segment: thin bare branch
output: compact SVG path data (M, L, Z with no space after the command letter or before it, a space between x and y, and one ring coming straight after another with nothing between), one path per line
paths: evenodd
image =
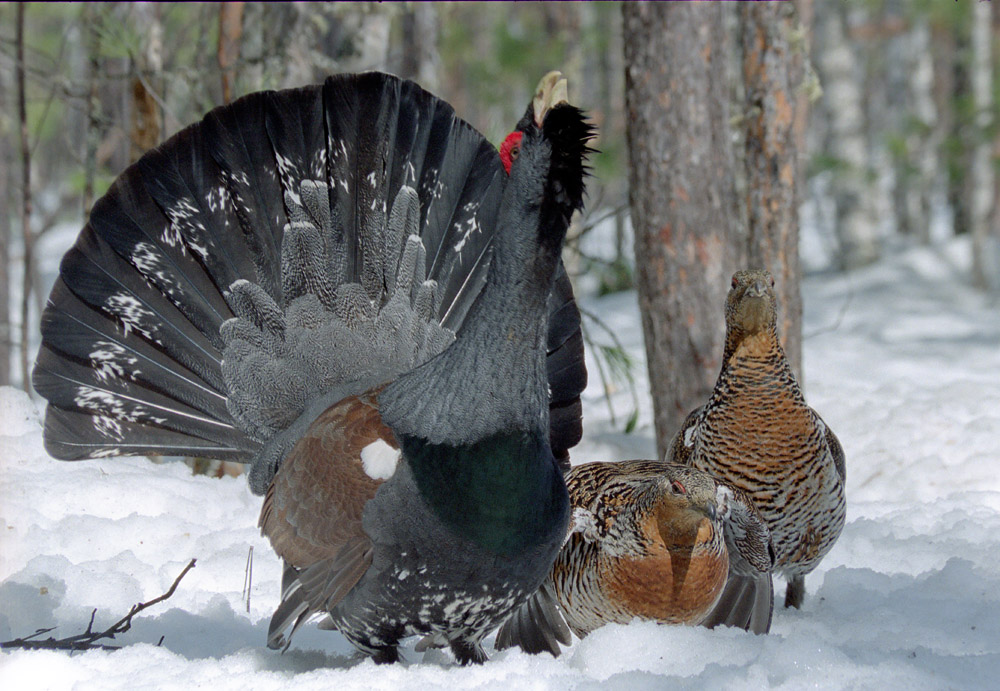
M51 631L55 628L39 629L34 633L24 637L0 643L0 648L67 650L73 651L94 649L111 650L120 648L96 642L105 639L115 639L116 635L130 631L133 617L148 608L171 597L182 579L196 565L196 560L192 558L164 594L146 602L134 605L127 614L104 631L94 633L93 626L97 609L93 610L86 630L82 633L62 639L49 638L39 641L33 639Z

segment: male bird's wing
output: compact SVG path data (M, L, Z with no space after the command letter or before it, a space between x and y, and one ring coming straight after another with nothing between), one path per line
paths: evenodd
M285 460L266 494L259 525L286 564L282 587L282 602L272 618L267 644L273 648L283 647L297 627L315 613L330 611L360 579L372 562L372 542L362 529L362 514L364 506L387 476L391 476L399 451L391 431L382 422L378 414L376 395L371 393L343 400L325 411L308 429ZM290 625L293 630L285 637L284 632Z

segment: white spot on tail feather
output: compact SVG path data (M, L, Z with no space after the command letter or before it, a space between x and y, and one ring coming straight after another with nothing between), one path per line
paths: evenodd
M391 477L394 473L401 454L400 450L392 447L381 438L365 446L361 452L361 460L366 474L373 479L385 480Z

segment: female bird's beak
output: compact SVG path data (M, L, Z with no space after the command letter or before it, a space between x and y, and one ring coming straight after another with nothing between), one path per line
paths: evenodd
M547 112L557 105L568 103L568 88L567 81L559 71L552 71L545 75L540 81L532 102L533 106L535 124L541 128Z

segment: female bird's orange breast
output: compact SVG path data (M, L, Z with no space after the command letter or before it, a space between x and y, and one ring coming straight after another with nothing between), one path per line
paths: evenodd
M670 550L659 540L651 541L648 555L640 557L620 557L605 563L602 581L608 597L615 600L634 616L671 624L697 624L704 618L715 604L727 580L728 558L725 550L717 550L712 547L714 529L706 518L699 527L693 544L672 546Z

